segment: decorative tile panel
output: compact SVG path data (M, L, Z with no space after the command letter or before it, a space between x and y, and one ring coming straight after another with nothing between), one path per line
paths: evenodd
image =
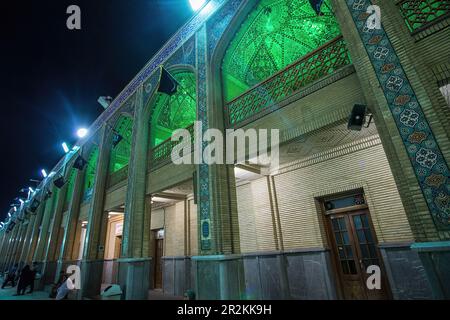
M376 74L386 99L407 151L412 165L436 227L440 230L450 230L450 185L449 180L450 172L447 164L415 93L408 79L397 55L384 29L376 30L371 30L366 27L367 7L372 4L370 0L345 0Z

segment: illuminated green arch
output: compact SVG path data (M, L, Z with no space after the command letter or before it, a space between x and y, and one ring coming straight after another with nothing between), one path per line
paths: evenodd
M112 148L110 155L110 164L109 169L110 173L116 172L128 165L131 153L131 146L133 125L133 121L131 117L122 115L119 119L116 125L115 130L118 134L122 136L123 138L116 146Z
M244 21L228 47L225 54L222 65L222 76L225 102L229 102L255 85L263 81L307 54L341 34L337 21L330 10L330 0L325 0L322 9L324 16L317 16L310 4L309 0L262 0Z
M76 174L75 169L71 169L69 176L67 189L65 197L65 205L69 204L72 198L74 187L76 176Z
M97 146L94 146L87 161L88 161L85 173L84 188L84 193L85 193L89 190L93 189L94 185L96 172L98 156L99 156L99 150Z
M171 96L166 94L158 93L151 121L151 131L150 135L151 139L151 147L157 146L166 140L169 139L174 131L181 128L188 128L196 119L196 101L194 100L196 96L196 79L194 73L186 71L176 73L172 73L174 77L180 84L177 93Z

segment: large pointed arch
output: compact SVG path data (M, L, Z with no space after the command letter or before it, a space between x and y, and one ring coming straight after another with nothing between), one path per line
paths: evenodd
M319 17L311 7L309 0L262 0L256 5L243 22L226 48L222 62L222 71L223 97L225 102L229 102L252 87L260 83L299 59L340 35L339 26L331 10L330 0L325 0L322 7L323 15Z
M150 144L152 148L157 146L169 139L174 131L178 129L186 128L193 124L196 119L196 78L195 73L188 69L178 69L170 70L172 75L180 84L177 93L171 96L161 93L157 93L155 98L150 121Z
M123 168L127 166L129 162L131 154L131 147L133 124L133 120L130 116L126 115L121 115L115 125L114 130L113 138L111 142L112 144L112 148L110 153L109 172L112 173L119 171ZM115 143L114 141L114 137L121 137L121 140Z

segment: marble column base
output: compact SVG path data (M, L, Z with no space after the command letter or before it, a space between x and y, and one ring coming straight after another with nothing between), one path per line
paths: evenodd
M442 242L436 242L416 243L411 246L412 249L417 251L425 269L429 282L430 282L434 299L450 299L450 241L446 241Z
M148 300L148 293L150 286L150 277L152 262L152 258L141 258L135 259L130 258L126 259L118 259L119 267L119 283L123 293L122 298L126 300Z
M192 266L195 280L195 291L197 300L237 300L242 299L245 291L245 285L244 266L242 256L238 255L217 255L213 256L198 256L192 257Z

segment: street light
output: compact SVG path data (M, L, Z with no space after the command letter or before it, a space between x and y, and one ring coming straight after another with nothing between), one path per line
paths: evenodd
M63 142L62 145L62 147L65 153L68 153L70 150L67 144L68 143Z
M85 128L80 128L79 130L78 128L77 135L79 138L83 138L86 137L87 133L88 135L88 130Z
M205 4L206 0L189 0L191 7L194 11L197 11L198 10Z

